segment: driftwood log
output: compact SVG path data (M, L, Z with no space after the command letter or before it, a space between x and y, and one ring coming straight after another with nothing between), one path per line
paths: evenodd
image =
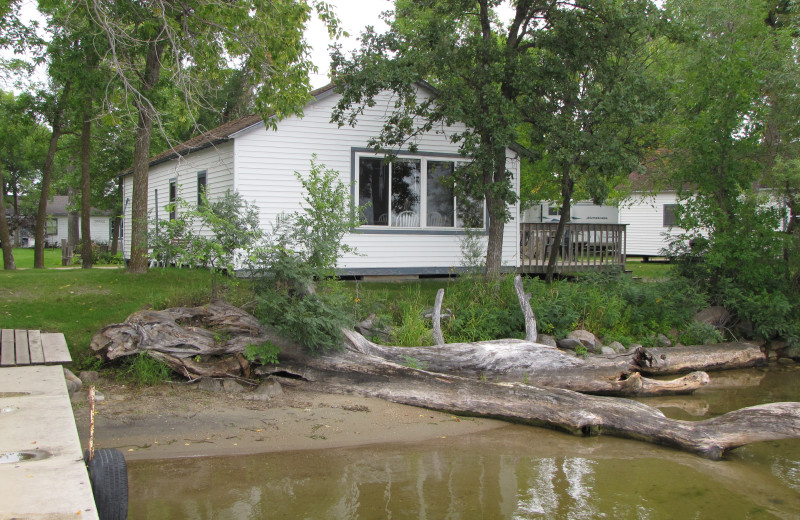
M353 331L346 331L346 347L342 352L313 358L293 343L261 327L253 317L227 304L215 303L204 307L171 309L166 311L141 311L130 316L125 323L106 327L93 338L92 348L109 360L144 351L162 360L187 377L249 376L250 364L241 356L246 345L271 341L283 348L278 367L260 367L258 372L289 374L304 380L309 388L338 393L352 393L427 408L549 427L583 435L609 434L677 447L712 458L720 458L725 451L751 442L800 437L800 403L777 403L738 410L706 421L687 422L670 419L654 408L628 399L594 396L540 383L549 379L553 383L570 380L569 374L580 374L574 379L603 381L601 393L607 393L614 374L624 373L628 376L618 380L619 394L648 395L648 380L636 372L648 355L647 349L619 356L594 356L584 361L546 346L520 340L445 345L440 347L397 348L375 345ZM705 372L667 383L675 386L671 393L682 393L692 386L709 382ZM398 362L411 357L425 370L411 368Z

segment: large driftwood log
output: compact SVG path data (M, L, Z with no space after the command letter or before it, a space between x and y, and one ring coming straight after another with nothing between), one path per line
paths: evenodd
M295 349L287 348L279 370L292 372L308 381L308 385L317 390L382 398L389 401L462 414L500 419L557 429L580 435L595 435L604 434L652 442L682 449L715 459L720 458L726 451L752 442L800 437L800 403L776 403L743 409L708 420L694 422L669 419L656 409L633 400L587 395L564 389L536 387L518 383L496 383L424 371L403 366L352 348L335 355L310 358Z
M743 409L704 421L688 422L669 419L656 409L631 400L587 395L560 388L547 388L516 382L499 383L478 378L415 369L390 360L398 354L394 348L375 345L350 330L344 352L314 358L286 339L262 328L251 316L231 306L217 303L200 308L185 308L135 313L123 324L106 327L93 339L92 348L110 359L143 351L163 360L187 376L247 375L250 367L241 354L247 344L271 341L283 348L278 367L262 367L261 372L293 373L313 389L383 398L390 401L463 414L495 418L549 427L583 435L605 434L642 440L680 448L712 458L720 458L725 451L751 442L800 437L800 403L777 403ZM542 357L556 371L590 373L579 360L542 345L516 340L453 345L434 348L403 349L434 363L436 349L442 359L449 349L460 354L463 364L482 362L482 367L498 375L507 371L517 374L535 358ZM600 373L631 369L637 363L633 355L599 358L595 369ZM444 362L440 366L468 375L471 371L451 360L450 365ZM634 373L624 380L633 380L632 385L645 384L639 374ZM676 385L691 384L686 381L671 383Z
M674 374L696 370L722 370L751 367L766 364L766 356L757 345L739 342L714 345L694 346L681 346L662 348L651 348L646 350L638 361L640 371L645 374Z

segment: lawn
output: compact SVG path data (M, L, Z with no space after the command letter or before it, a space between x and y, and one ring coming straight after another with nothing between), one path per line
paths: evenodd
M626 262L626 269L632 272L633 276L646 281L653 280L661 280L666 279L669 275L672 265L666 262L661 261L659 262L645 262L638 258L633 260L629 258Z
M0 327L36 329L52 332L63 332L78 368L89 366L91 357L89 345L94 334L108 324L121 322L133 312L147 307L164 308L177 305L191 305L208 301L210 294L210 272L203 270L171 269L152 269L144 275L132 275L121 269L57 269L4 271L0 272Z
M33 268L34 264L34 248L14 248L13 253L15 266L18 268ZM45 267L48 268L61 267L62 260L61 255L61 249L57 248L44 248L44 255ZM0 254L0 267L4 267L4 262Z

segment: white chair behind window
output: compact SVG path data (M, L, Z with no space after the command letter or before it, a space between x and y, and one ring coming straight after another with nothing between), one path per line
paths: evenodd
M394 225L397 227L419 227L419 217L417 213L412 211L403 211L395 217Z
M445 226L445 219L439 212L433 212L428 214L427 221L428 219L428 225L434 227L440 227Z

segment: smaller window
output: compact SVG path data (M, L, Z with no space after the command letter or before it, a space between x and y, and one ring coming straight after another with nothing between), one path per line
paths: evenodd
M50 217L46 221L46 231L45 229L47 235L58 235L58 219Z
M674 227L676 224L676 216L675 212L678 206L677 204L665 204L663 207L663 227Z
M176 184L176 180L172 179L169 183L169 220L175 220L176 216L176 197L177 193Z
M549 206L548 209L548 215L551 216L560 216L561 214L561 210L559 207L555 206Z
M197 205L198 207L203 205L203 196L206 192L207 171L204 170L197 173Z

